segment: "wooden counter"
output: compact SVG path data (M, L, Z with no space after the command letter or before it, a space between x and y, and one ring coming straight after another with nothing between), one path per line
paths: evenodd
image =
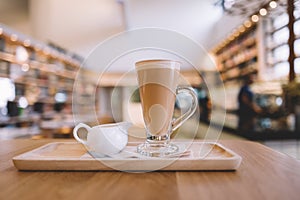
M232 141L219 141L220 143L238 153L243 159L242 163L237 171L183 172L162 172L140 173L110 172L25 172L19 171L14 167L11 159L15 156L38 147L49 142L58 141L63 140L46 139L48 140L12 140L0 141L0 199L93 199L204 199L247 199L251 200L256 199L270 200L281 199L300 199L300 162L286 155L274 151L258 143L253 142L236 140Z

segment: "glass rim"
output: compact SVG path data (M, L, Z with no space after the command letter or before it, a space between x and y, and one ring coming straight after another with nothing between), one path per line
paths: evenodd
M145 65L152 64L167 64L171 63L173 65L169 66L160 66L162 67L157 66L153 66L150 68L174 68L180 70L180 65L183 64L179 61L163 59L149 59L145 60L141 60L136 62L135 65L137 69L138 69L143 66Z

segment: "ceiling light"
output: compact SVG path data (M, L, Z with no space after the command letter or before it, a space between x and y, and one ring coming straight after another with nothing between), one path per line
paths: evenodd
M25 72L29 71L30 66L28 65L30 64L24 63L23 65L22 63L21 70Z
M238 37L240 34L237 30L234 34L235 37Z
M18 37L16 34L12 34L10 38L12 42L13 40L13 42L17 41Z
M239 30L241 34L242 33L246 31L246 29L244 26L240 26Z
M265 8L261 8L259 11L260 15L263 16L267 15L267 10Z
M259 19L258 15L252 15L251 19L253 23L254 22L258 22L259 20Z
M252 23L248 20L244 22L245 27L247 27L247 28L251 27Z
M31 43L32 42L28 39L23 42L24 46L29 47Z
M271 1L269 4L269 6L273 9L277 7L277 2L275 1Z
M25 48L22 46L17 46L16 49L16 54L15 52L16 56L16 60L20 62L24 62L28 60L29 56L28 52L27 52L26 48Z

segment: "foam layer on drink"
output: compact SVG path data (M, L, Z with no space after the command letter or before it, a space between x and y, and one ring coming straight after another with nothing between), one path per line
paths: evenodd
M176 61L166 60L147 60L143 61L140 61L136 63L136 68L138 71L141 70L152 68L168 68L175 69L179 71L180 69L180 62Z

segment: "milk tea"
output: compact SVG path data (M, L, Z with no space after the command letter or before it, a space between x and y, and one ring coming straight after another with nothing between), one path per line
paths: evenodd
M173 115L176 96L176 88L178 84L179 74L179 68L180 64L177 62L164 60L160 61L157 60L153 61L144 61L136 63L137 75L138 75L139 89L143 113L144 120L146 127L147 131L152 135L161 136L169 134Z

